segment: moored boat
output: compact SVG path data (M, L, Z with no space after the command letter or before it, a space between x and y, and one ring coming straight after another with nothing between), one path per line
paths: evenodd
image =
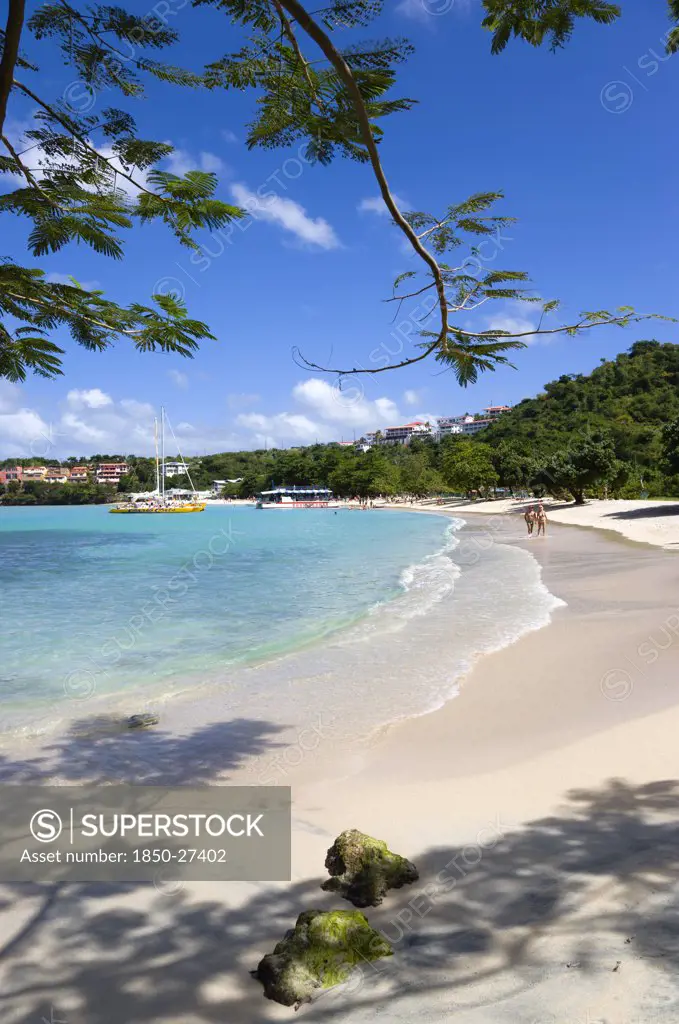
M199 512L204 511L206 507L205 503L199 500L187 466L180 452L179 454L186 474L190 482L192 498L188 499L172 499L166 494L165 481L165 410L161 408L161 455L158 449L158 423L156 419L155 424L156 490L151 494L134 496L131 500L118 504L108 511L113 514L171 514Z
M334 497L332 491L326 488L312 487L280 487L261 492L257 497L256 508L260 509L271 508L281 509L304 508L331 508L336 509L340 507L340 503Z

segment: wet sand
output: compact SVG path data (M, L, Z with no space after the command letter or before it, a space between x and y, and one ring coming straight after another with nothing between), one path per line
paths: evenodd
M159 892L151 886L3 888L0 927L6 946L0 977L4 1022L28 1024L55 1009L68 1024L235 1024L293 1019L292 1011L266 1001L248 972L307 908L339 906L341 902L320 890L325 852L337 833L352 826L378 836L418 865L420 882L392 894L367 916L393 943L395 956L299 1011L309 1021L447 1021L453 1016L463 1024L630 1024L679 1019L679 745L679 559L668 552L624 543L591 531L553 527L546 538L526 541L514 516L489 531L489 543L502 538L529 546L543 566L544 582L567 606L554 611L552 624L477 662L456 698L439 711L386 729L370 743L339 748L323 742L307 751L285 780L293 785L293 881L279 884L190 884L178 893ZM236 736L230 767L209 781L235 783L251 777L252 764L272 751L239 756ZM190 748L168 738L161 767L183 759Z

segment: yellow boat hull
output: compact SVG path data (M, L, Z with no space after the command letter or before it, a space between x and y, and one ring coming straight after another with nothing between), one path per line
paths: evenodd
M196 512L201 512L205 510L205 504L192 504L175 507L155 508L130 508L118 507L108 510L112 514L176 514Z

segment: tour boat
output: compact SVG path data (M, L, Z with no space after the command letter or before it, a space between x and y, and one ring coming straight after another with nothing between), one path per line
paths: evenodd
M334 499L333 493L329 489L314 487L281 487L261 492L257 497L256 508L260 509L269 508L281 509L302 508L331 508L336 509L340 507L340 503Z
M154 420L156 473L156 489L152 494L136 496L136 500L131 500L113 507L108 511L115 514L160 514L201 512L205 510L206 504L199 500L187 466L180 451L179 455L190 484L193 497L189 500L173 500L166 494L165 485L165 427L166 417L164 408L161 408L161 453L159 457L158 440L158 420ZM170 427L176 445L176 439L170 423Z

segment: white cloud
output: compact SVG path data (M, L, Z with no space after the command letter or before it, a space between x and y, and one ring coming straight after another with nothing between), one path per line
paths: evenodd
M72 390L64 398L59 412L53 423L48 423L37 410L25 407L22 390L19 386L0 381L0 447L6 457L65 458L70 455L92 455L97 453L153 455L155 408L149 403L130 398L114 400L100 389ZM208 451L215 452L245 448L251 443L252 437L238 434L227 428L200 428L184 421L173 425L179 448L186 455ZM169 430L166 436L166 449L174 455L175 443Z
M391 216L382 196L373 196L362 199L357 208L361 212L370 212L380 216L388 217ZM396 204L402 211L408 209L408 202L393 193L393 197Z
M36 411L28 408L19 408L11 412L0 413L0 437L3 442L3 449L6 441L19 442L23 446L18 451L14 445L12 454L18 455L20 451L26 451L26 457L30 457L35 452L43 449L50 436L51 428L40 416Z
M45 279L50 283L64 284L73 286L72 275L69 275L56 272L49 272ZM80 286L87 291L92 291L101 289L101 284L98 280L84 281L80 281L76 278Z
M531 332L536 328L536 324L528 319L506 315L499 315L488 319L487 329L495 329L504 331L514 334L527 332Z
M255 393L231 393L227 395L227 404L230 409L235 410L242 409L248 406L257 404L261 400L261 396Z
M176 369L170 369L167 374L176 386L182 389L187 389L189 385L189 379L186 374Z
M301 205L291 199L271 194L260 198L242 183L234 183L230 188L235 201L249 212L253 219L275 224L294 236L303 243L326 250L339 248L340 243L331 225L323 218L312 219Z
M107 432L93 424L86 422L82 417L70 412L66 412L62 417L60 424L60 432L66 432L71 439L88 444L95 442L99 443L107 440Z
M311 409L323 421L329 424L340 424L346 428L353 427L363 430L382 425L398 416L397 405L389 398L379 398L373 401L367 399L364 394L362 381L358 380L347 384L344 390L332 385L327 380L312 378L297 384L293 390L293 397L299 402Z
M236 417L229 423L207 427L185 420L172 424L179 448L184 455L271 446L301 445L345 439L412 419L412 413L403 414L394 400L385 395L373 399L364 395L362 378L348 381L341 391L328 380L311 378L299 382L292 390L286 408L264 414L246 408L261 399L255 394L231 394L226 400ZM65 395L55 422L49 425L37 410L24 407L21 388L0 382L0 445L8 456L64 458L69 455L91 455L96 453L152 455L154 450L154 422L157 412L151 404L135 398L116 399L99 388L72 389ZM166 434L166 450L174 454L175 442L170 429Z
M505 331L511 334L520 334L525 336L517 339L528 345L550 342L551 336L541 336L531 333L538 328L537 319L526 314L527 304L517 300L507 302L499 313L487 316L485 320L485 330L497 329Z
M406 404L410 406L415 406L420 402L421 398L421 392L416 390L406 390L403 397Z
M440 413L424 412L420 412L415 415L411 421L412 422L419 422L428 423L435 426L441 414Z
M232 131L228 129L222 129L220 133L222 137L226 142L231 143L237 143L238 139L237 135Z
M48 155L42 146L33 144L30 140L23 137L27 129L38 127L40 123L33 119L11 122L7 132L11 142L18 151L24 166L38 178L45 169L52 167L75 166L76 162L73 158L60 156L56 157ZM113 171L118 172L114 179L116 187L128 196L135 197L140 190L126 178L122 177L123 165L111 146L97 146L88 139L89 144L107 161ZM5 174L0 177L0 189L7 191L16 184L24 186L28 183L22 173L15 174ZM131 176L142 185L146 182L146 172L135 170Z
M22 161L29 170L35 173L50 166L74 165L75 161L68 158L51 158L40 145L29 148L32 140L23 138L27 129L39 126L33 117L22 121L16 120L9 122L6 131L9 139L22 156ZM164 162L167 170L180 176L191 170L197 169L217 173L229 170L219 156L208 151L202 151L196 156L183 149L176 149ZM121 174L125 168L111 146L97 146L89 139L89 143L108 162L114 172L118 172L115 176L115 186L129 197L135 198L139 193L139 188ZM0 190L6 190L17 185L26 185L26 178L21 174L5 174L0 177ZM147 182L147 171L135 169L129 173L131 177L142 186ZM29 151L22 155L23 148Z
M197 157L182 149L176 149L167 159L167 170L171 173L182 176L192 170L199 170L216 173L223 173L226 169L226 165L217 155L207 151L201 151Z
M14 411L20 403L21 397L21 391L18 385L10 382L4 379L0 379L0 414Z
M5 457L41 457L51 446L52 427L35 410L22 406L22 394L20 386L0 379L0 445Z
M327 429L303 415L285 412L270 416L256 413L242 413L237 416L236 421L239 425L253 431L257 440L262 442L273 443L294 440L309 443L324 439L327 434Z
M156 412L153 406L149 403L143 402L133 399L122 399L119 404L126 414L134 419L149 420L155 416Z
M76 409L86 408L95 409L112 405L113 401L110 396L103 392L98 387L93 389L81 390L76 389L69 391L66 400L69 406Z

